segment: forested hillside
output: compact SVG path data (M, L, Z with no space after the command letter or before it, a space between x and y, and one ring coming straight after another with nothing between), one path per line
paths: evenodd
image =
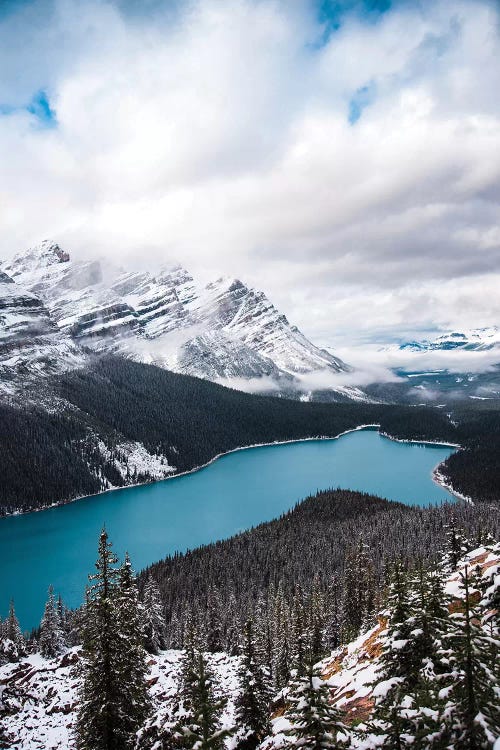
M195 619L203 624L209 650L233 650L240 625L250 616L261 618L261 630L277 627L272 621L276 616L286 622L302 622L309 629L314 627L311 617L326 636L323 649L332 648L353 636L364 625L369 626L382 600L391 564L397 559L407 568L435 563L449 543L450 533L457 548L477 546L491 534L498 537L500 530L500 514L495 506L483 504L473 507L462 503L431 508L410 507L362 493L340 490L329 490L308 498L280 518L252 529L230 539L205 546L185 554L177 554L155 564L140 576L142 586L150 574L158 584L162 593L171 647L180 648L184 643L183 625L188 614L194 612Z
M499 412L469 409L455 412L429 407L348 403L341 404L305 403L279 398L250 395L202 380L112 356L93 359L91 366L65 374L53 381L51 394L44 394L48 403L53 399L58 407L49 409L0 404L0 417L3 427L0 437L0 512L35 508L113 487L155 479L202 465L220 453L246 445L321 436L333 436L363 424L379 423L383 432L401 439L448 441L467 447L450 459L443 473L459 492L481 500L498 500L500 427ZM144 460L134 463L129 457L139 444Z
M485 505L417 511L358 493L330 492L309 499L278 521L264 525L225 543L173 560L159 588L154 576L162 567L157 565L141 578L141 598L128 554L120 563L105 529L100 533L97 560L83 609L70 613L50 587L39 631L26 642L11 604L8 618L0 624L0 743L1 747L94 750L110 747L139 750L268 750L311 748L446 750L491 750L500 733L499 684L500 545L484 530L498 528L498 515ZM182 586L192 575L196 581L177 620L165 622L165 611L183 595ZM374 507L368 524L357 521L369 504ZM184 649L166 650L166 644L180 638ZM265 587L249 607L259 585ZM441 553L432 545L443 543Z

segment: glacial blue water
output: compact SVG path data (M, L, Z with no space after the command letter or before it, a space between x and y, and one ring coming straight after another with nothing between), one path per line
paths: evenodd
M364 491L409 504L428 505L452 500L452 496L432 480L432 469L454 450L443 446L400 443L384 438L375 429L348 433L336 440L319 440L254 448L228 454L198 472L152 484L110 492L39 512L0 519L0 607L4 615L12 597L23 628L27 629L39 623L48 587L51 582L70 607L81 603L88 572L93 570L99 533L104 523L120 557L128 550L136 571L172 553L228 537L261 522L275 518L292 507L296 502L319 489L340 487Z

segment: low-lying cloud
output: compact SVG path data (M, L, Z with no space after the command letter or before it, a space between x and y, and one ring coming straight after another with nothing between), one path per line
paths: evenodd
M432 3L403 2L376 19L354 12L343 14L338 29L327 36L312 0L290 3L283 0L194 0L181 4L156 3L154 13L128 12L129 4L90 0L41 1L21 5L0 19L0 150L3 156L0 189L0 256L7 256L50 235L81 256L104 256L143 268L174 258L204 279L228 272L260 287L311 337L326 344L425 329L494 324L500 321L500 98L500 46L498 5L492 0L438 0ZM33 101L45 101L44 117L31 105Z

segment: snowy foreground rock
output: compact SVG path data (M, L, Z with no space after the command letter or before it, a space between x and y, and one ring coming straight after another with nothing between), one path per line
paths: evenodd
M68 750L75 747L73 735L78 697L78 670L80 648L72 648L58 659L45 659L36 653L16 663L3 666L0 670L0 687L3 704L3 738L0 731L0 747L10 747L19 750ZM158 721L161 721L176 698L181 651L168 650L149 658L150 673L149 683ZM234 698L237 693L237 670L240 659L222 654L211 654L209 658L222 694L229 698L223 718L224 723L233 726Z
M17 663L0 666L0 746L20 750L72 750L75 746L73 735L78 699L80 647L70 649L58 659L45 659L38 654L33 654ZM321 674L330 690L331 702L345 712L346 724L360 726L370 718L374 705L374 692L380 693L382 686L377 683L377 671L386 633L387 619L382 612L376 625L347 646L342 647L320 662ZM153 722L162 726L176 700L182 651L168 650L149 658L149 684L154 706ZM234 726L234 704L239 690L237 673L239 665L239 657L219 653L206 655L214 672L220 694L229 699L223 715L223 726ZM262 750L278 750L284 743L289 725L283 710L287 693L287 688L276 699L272 722L272 734L261 745ZM482 547L467 555L467 564L471 567L480 566L485 582L500 574L500 558ZM460 572L463 567L450 576L446 586L446 593L454 600L461 599ZM352 747L358 750L371 750L379 745L379 738L365 735L363 739L354 737ZM231 739L227 741L228 750L232 745Z

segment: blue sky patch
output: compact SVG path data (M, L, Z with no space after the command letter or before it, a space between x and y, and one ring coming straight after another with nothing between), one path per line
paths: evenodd
M47 128L57 126L56 112L51 106L47 93L42 89L34 94L28 104L24 106L14 106L7 103L0 103L0 115L9 115L18 112L26 111L35 117L38 126Z
M349 106L348 119L350 124L353 125L360 119L364 109L374 101L375 97L375 84L372 82L358 89L354 94L349 102Z
M27 107L26 106L27 111L34 115L41 122L39 123L48 126L56 125L56 115L55 110L52 109L47 95L45 91L41 90L34 94L31 101Z

